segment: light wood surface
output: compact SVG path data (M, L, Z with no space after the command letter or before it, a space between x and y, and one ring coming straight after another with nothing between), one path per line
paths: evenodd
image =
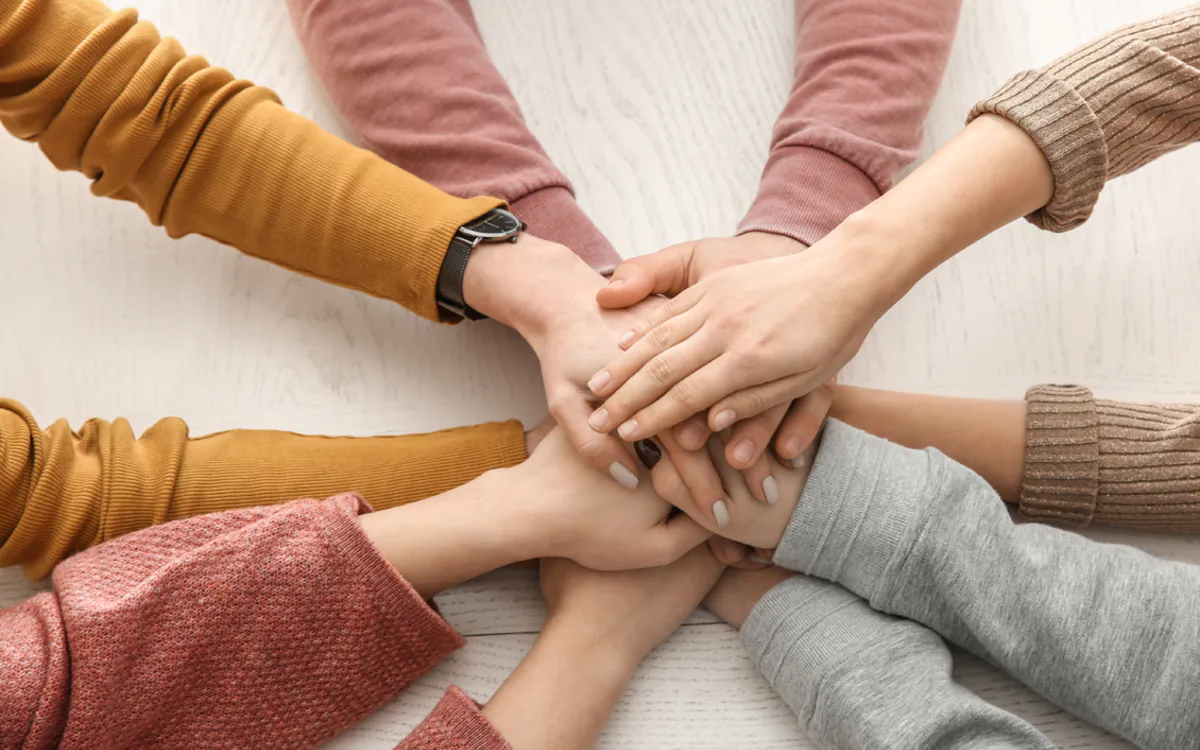
M0 394L22 400L42 420L127 416L139 430L164 415L183 416L198 434L233 427L269 427L330 434L403 433L516 416L531 424L545 412L536 362L519 338L491 323L447 329L430 325L393 305L292 274L197 237L172 242L133 206L92 198L82 176L58 174L33 146L0 136L0 268L9 320L0 372ZM754 194L773 122L790 86L793 30L788 0L476 0L475 7L490 50L543 144L576 184L581 202L626 257L674 242L730 232ZM880 323L844 376L848 383L953 394L1017 397L1034 381L1081 381L1107 396L1167 400L1200 399L1200 347L1193 344L1200 315L1200 268L1194 247L1200 150L1167 158L1107 188L1093 222L1078 231L1058 237L1021 224L1002 231L934 273ZM734 631L701 611L643 665L605 733L603 748L809 748L788 710L751 667ZM1036 66L1110 28L1178 6L1176 0L966 0L950 70L927 127L925 156L955 133L970 105L1022 68ZM481 701L496 689L535 639L543 614L532 568L497 572L444 594L438 604L470 644L384 709L329 745L340 748L389 748L425 715L452 681ZM282 2L137 0L144 16L214 62L276 90L287 105L344 135L344 130L307 67ZM1048 704L1001 673L963 655L955 671L968 688L1029 720L1066 748L1113 748L1124 744ZM1200 563L1200 538L1094 533L1100 540L1130 542L1163 556ZM0 604L7 605L43 588L11 570L0 572Z

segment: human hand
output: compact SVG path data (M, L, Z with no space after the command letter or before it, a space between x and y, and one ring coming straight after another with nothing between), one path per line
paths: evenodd
M757 570L727 569L703 601L704 606L713 614L734 627L740 629L758 601L772 588L795 574L784 569L772 566Z
M771 464L771 471L778 481L779 501L774 504L757 503L751 496L742 475L725 461L723 439L728 437L727 433L710 438L707 449L727 493L725 499L718 501L708 513L699 509L670 461L661 459L651 472L653 486L661 496L682 510L707 529L729 540L756 548L756 554L776 548L800 498L817 446L815 442L806 451L797 468L780 464L769 453L766 458ZM657 439L671 440L669 435ZM726 546L719 542L718 548Z
M655 311L644 325L630 330L619 341L626 351L592 380L604 385L593 390L607 401L590 419L597 431L616 429L622 438L631 441L658 434L706 408L708 428L718 431L813 391L830 379L860 346L871 326L887 307L891 296L876 293L885 274L864 250L855 250L851 220L806 252L725 269L691 287Z
M638 489L621 488L592 470L574 450L562 429L556 429L546 436L528 460L509 471L517 472L519 479L504 501L514 506L515 521L529 527L533 537L530 557L565 557L596 570L617 570L668 565L708 538L711 533L685 514L674 514L672 505L656 494L650 483L644 481Z
M720 576L724 567L703 544L672 564L655 568L618 572L598 572L561 558L544 558L541 563L541 586L549 611L547 628L562 629L590 647L611 650L618 661L636 665L651 650L673 633L698 605Z

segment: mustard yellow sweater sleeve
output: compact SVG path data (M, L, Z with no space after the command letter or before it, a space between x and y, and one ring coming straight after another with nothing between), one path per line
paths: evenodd
M114 13L96 0L0 0L0 124L17 137L37 143L58 169L80 171L90 179L94 194L133 201L173 237L198 233L281 266L394 301L429 319L438 320L434 291L442 259L456 228L503 202L484 197L465 200L452 197L365 150L354 147L283 108L274 93L209 65L203 57L188 55L176 40L163 37L131 9Z
M526 458L523 428L518 421L495 423L419 435L356 438L300 435L286 432L237 430L191 439L184 421L173 418L158 421L137 440L127 420L90 420L76 433L61 419L43 431L23 405L0 398L0 566L20 564L31 578L42 578L64 557L119 535L167 521L223 510L284 502L301 497L321 497L357 490L378 510L442 493L491 469L515 465Z

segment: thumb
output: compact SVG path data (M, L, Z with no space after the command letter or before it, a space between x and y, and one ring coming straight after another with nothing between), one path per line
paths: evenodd
M652 294L661 294L673 296L683 291L687 285L687 273L694 249L695 242L686 242L665 248L655 253L634 258L624 262L615 270L607 286L597 292L597 302L603 308L612 309L630 307Z

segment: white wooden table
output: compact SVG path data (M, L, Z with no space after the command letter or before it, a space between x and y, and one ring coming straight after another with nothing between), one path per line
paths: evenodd
M173 243L132 205L92 199L82 176L58 174L33 146L0 136L0 270L8 319L0 371L0 393L24 401L41 420L128 416L139 430L166 414L185 417L197 434L234 427L267 427L335 434L405 433L517 416L531 424L545 413L534 357L517 337L491 323L440 329L389 303L306 279L196 237ZM539 138L578 187L580 201L625 256L644 253L683 239L729 233L754 194L774 118L790 87L793 34L789 0L475 0L484 36ZM1091 224L1063 237L1020 225L1004 230L935 273L883 320L844 375L848 383L953 394L1017 397L1034 381L1083 381L1107 396L1170 400L1200 397L1200 351L1193 330L1200 320L1200 266L1194 247L1200 150L1175 155L1109 187ZM809 748L790 713L751 667L733 630L701 612L645 662L609 725L601 746L651 748ZM949 72L927 127L925 155L956 132L969 106L1019 69L1040 64L1107 29L1179 5L1174 0L967 0ZM544 615L531 569L499 572L438 597L443 611L470 644L384 709L330 744L334 747L389 748L425 715L451 681L482 701L494 691L532 644ZM344 131L304 61L281 0L136 1L146 17L212 61L279 91L286 104L338 133ZM956 671L968 688L1031 721L1064 747L1110 748L1125 745L1054 707L977 660L963 656ZM1166 556L1200 562L1200 538L1096 534ZM8 570L0 574L0 605L18 601L39 587Z

